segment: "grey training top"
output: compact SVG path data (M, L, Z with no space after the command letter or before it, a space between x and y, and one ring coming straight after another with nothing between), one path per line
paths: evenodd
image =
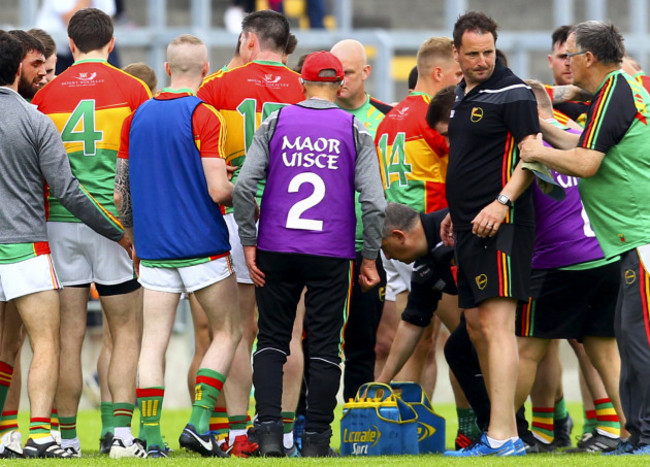
M76 178L72 175L68 157L56 127L50 118L40 112L11 88L0 86L0 244L19 243L28 243L47 240L45 201L45 181L49 186L50 192L59 199L67 209L101 235L116 241L124 235L118 224L104 215L101 209L81 188Z
M381 246L381 234L383 226L386 203L378 162L378 158L373 138L361 122L354 117L355 141L357 156L355 170L355 189L360 193L359 200L362 206L362 218L364 229L364 242L362 257L375 260ZM254 194L257 186L257 181L265 179L269 160L269 143L274 133L277 122L278 112L276 111L264 120L256 132L235 186L233 197L234 216L239 228L239 234L242 245L257 245L257 235L254 218L255 206ZM299 103L300 106L311 108L339 108L333 103L325 100L312 98Z

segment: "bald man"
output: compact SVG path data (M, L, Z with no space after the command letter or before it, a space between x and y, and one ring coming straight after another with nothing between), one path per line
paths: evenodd
M221 115L212 107L202 102L195 94L208 71L207 49L202 41L192 35L180 35L168 45L165 69L171 79L170 86L146 103L126 120L123 129L115 185L115 201L125 224L130 228L141 259L140 281L144 288L142 353L139 362L139 397L147 442L147 457L167 457L168 452L160 431L161 410L164 392L164 357L173 325L180 294L192 292L206 313L213 338L197 371L194 402L191 417L179 440L180 446L206 457L226 456L209 432L210 415L229 371L235 350L241 338L236 279L232 269L227 227L222 215L222 206L231 204L232 184L228 178L223 147L225 128Z
M344 401L354 397L360 385L366 382L374 380L375 354L376 335L383 309L386 281L385 274L380 258L377 258L377 266L381 282L366 292L362 291L358 282L354 281L348 319L344 333L345 344ZM362 122L374 139L378 126L392 107L370 96L365 89L365 83L371 72L371 67L368 63L365 47L358 40L346 39L335 44L331 49L331 53L341 61L345 76L344 82L336 99L337 106L353 115ZM361 219L361 209L357 192L355 207L357 219L355 247L356 251L355 271L354 277L358 276L362 258L361 253L363 245L363 225Z

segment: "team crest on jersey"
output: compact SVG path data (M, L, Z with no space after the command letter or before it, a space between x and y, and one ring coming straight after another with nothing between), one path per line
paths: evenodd
M626 284L629 285L634 284L636 280L636 273L635 271L631 269L627 269L624 273L624 279Z
M483 117L484 113L483 109L480 107L473 107L471 111L470 121L474 123L476 123L480 121Z
M488 279L486 274L480 274L475 277L475 281L477 286L479 290L483 290L487 287Z
M264 77L265 82L269 84L274 84L279 82L281 78L281 76L275 76L271 74L266 74Z
M98 73L94 72L90 73L84 72L80 72L78 76L76 78L83 81L90 81L95 79Z

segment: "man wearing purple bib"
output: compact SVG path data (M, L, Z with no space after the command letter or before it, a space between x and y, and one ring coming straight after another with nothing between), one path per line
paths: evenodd
M587 439L578 443L578 447L564 452L607 452L616 449L621 433L619 419L624 420L619 393L620 360L614 336L614 318L619 285L619 257L605 258L585 212L578 189L578 179L552 170L551 175L557 184L564 187L567 196L559 202L542 193L538 186L533 186L533 199L536 213L535 244L532 261L531 286L531 297L528 303L518 305L515 333L519 336L519 379L515 402L517 407L522 406L529 393L534 381L538 364L545 356L552 339L576 339L583 343L586 353L604 383L604 389L592 388L597 409L600 413L598 426ZM541 452L554 450L552 421L554 397L553 393L542 407L533 407L532 431ZM540 117L569 132L576 132L560 125L553 117L553 108L549 97L541 83L531 80L526 82L536 95Z
M236 184L233 199L234 213L251 278L256 286L256 297L259 314L257 351L253 358L255 394L258 415L256 425L262 456L284 456L281 411L282 385L282 368L288 354L296 308L303 288L307 288L305 325L310 362L306 422L302 453L306 457L330 456L331 425L340 380L341 340L352 282L352 261L355 257L355 190L360 193L364 231L363 257L359 279L364 290L380 282L375 262L380 247L385 205L377 155L371 135L354 116L338 108L334 103L345 76L341 63L332 53L321 51L309 55L303 65L301 79L306 100L273 113L258 129ZM259 224L259 235L255 228L255 193L258 181L266 179Z

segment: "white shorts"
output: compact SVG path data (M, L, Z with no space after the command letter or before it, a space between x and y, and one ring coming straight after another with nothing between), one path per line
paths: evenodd
M234 270L236 274L238 283L253 284L253 282L250 276L246 263L242 245L241 244L238 231L238 226L234 218L234 213L229 213L224 215L224 219L227 225L229 233L229 240L231 247L231 253Z
M175 268L148 267L141 264L139 280L140 284L146 289L162 292L175 293L190 293L204 288L225 279L234 273L230 255L204 263L192 266Z
M385 300L390 301L395 301L397 295L408 290L410 293L412 271L414 263L407 264L393 259L386 259L382 251L382 256L383 266L386 273L387 282Z
M59 280L50 255L44 254L36 257L15 263L7 264L0 264L0 301L6 302L16 298L35 293L50 290L56 290L62 288Z
M132 261L127 253L119 244L100 235L83 223L49 222L47 224L49 242L53 260L62 283L65 286L70 286L86 284L93 282L103 285L116 285L135 279Z

